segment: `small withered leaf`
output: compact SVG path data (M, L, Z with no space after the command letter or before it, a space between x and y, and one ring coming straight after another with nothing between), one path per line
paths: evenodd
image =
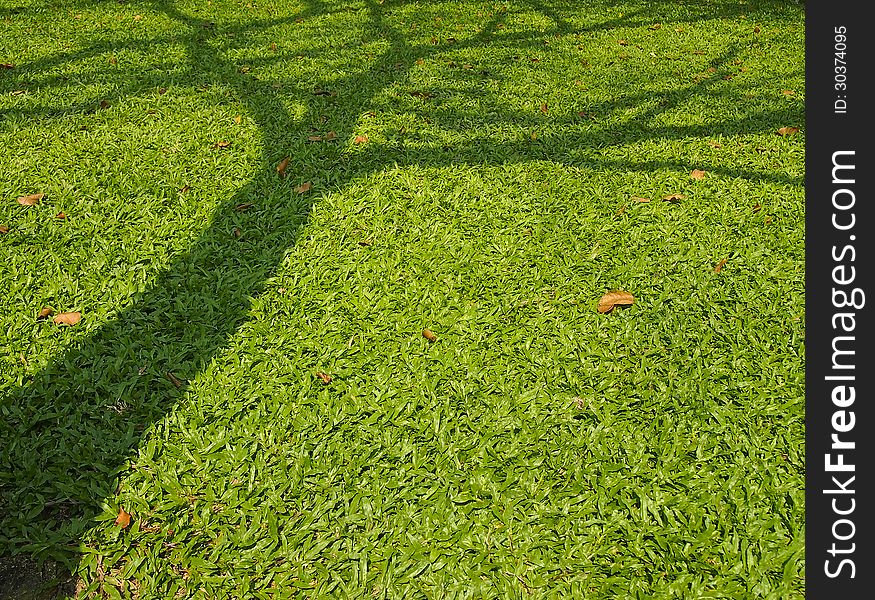
M54 314L54 309L50 307L42 307L37 316L37 320L45 319Z
M634 304L634 296L629 292L622 290L613 290L615 291L610 291L603 295L599 301L597 309L599 313L605 314L611 312L615 306L628 306Z
M777 134L781 136L788 136L793 135L799 132L801 130L797 127L791 127L782 127L777 130Z
M632 201L642 203L646 203L650 202L650 198L633 196L629 199Z
M120 528L123 529L127 528L131 522L131 515L122 508L120 506L118 515L115 521L115 525Z
M670 194L662 197L662 200L667 202L676 203L685 198L685 195L677 193L673 194Z
M221 149L226 149L230 147L231 143L231 142L224 140L222 140L215 143L214 147Z
M288 157L283 158L277 166L276 169L277 172L280 177L285 177L287 168L289 164L290 157L286 156Z
M366 143L370 140L369 139L367 135L356 135L353 141L354 141L355 144L361 144Z
M328 384L332 381L332 377L328 374L321 372L317 372L316 375L324 384Z
M184 382L177 377L172 372L168 371L166 374L167 379L177 388L181 388L184 386Z
M312 188L312 183L310 182L306 182L295 188L295 191L299 194L303 194L310 191Z
M715 273L720 273L727 262L727 259L724 258L719 261L715 267L714 270Z
M81 312L63 312L55 316L53 320L54 323L59 325L72 326L77 324L81 319Z
M706 172L702 170L696 169L695 169L690 173L691 178L698 180L701 180L705 178Z
M428 340L430 342L435 342L437 339L436 335L430 330L430 329L426 328L422 330L422 336Z
M238 204L234 207L235 211L241 212L245 211L249 209L253 206L251 203L241 203L239 204Z
M17 198L17 202L21 205L26 206L32 206L36 205L45 197L45 193L37 193L23 196Z
M4 224L5 225L0 225L0 235L9 233L10 230L8 226Z

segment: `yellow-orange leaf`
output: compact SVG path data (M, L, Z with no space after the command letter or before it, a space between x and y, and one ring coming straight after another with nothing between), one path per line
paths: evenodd
M50 316L54 313L54 309L50 307L43 307L39 312L37 318L38 319L44 319Z
M56 218L62 220L66 219L67 215L63 212L60 212L56 214Z
M422 331L423 338L424 337L430 342L435 342L437 339L436 335L429 329L427 328Z
M226 149L230 147L231 143L231 142L223 140L218 142L213 146L220 149Z
M354 139L354 143L357 144L368 143L369 139L367 135L356 135Z
M332 381L332 377L329 375L325 373L321 372L317 372L316 375L324 384L328 384Z
M54 317L53 321L55 324L62 325L72 326L77 324L81 319L81 312L65 312L61 313Z
M614 290L603 295L598 304L598 313L610 313L616 305L625 306L632 305L634 302L634 296L629 292L621 290Z
M714 269L715 274L716 273L720 273L723 268L726 264L727 263L727 259L721 259L717 264Z
M782 136L786 136L793 135L799 132L799 127L782 127L777 130L777 134Z
M286 171L291 157L286 157L281 160L276 169L279 176L281 177L285 177Z
M21 205L26 206L33 206L39 203L41 199L46 195L42 193L36 193L32 194L23 196L17 198L17 202Z
M702 170L696 169L694 169L691 173L691 177L694 179L700 180L704 179L706 172Z
M130 525L131 521L131 515L122 508L120 506L118 515L115 521L115 525L122 529L126 528Z
M312 185L311 182L306 182L295 188L295 191L300 194L303 194L310 191L312 189Z
M9 231L9 227L6 225L0 225L0 234L7 234Z
M629 199L632 201L642 203L646 203L650 202L650 199L645 197L638 197L634 196Z

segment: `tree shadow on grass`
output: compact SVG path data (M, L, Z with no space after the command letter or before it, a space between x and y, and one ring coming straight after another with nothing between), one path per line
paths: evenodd
M260 166L249 182L217 209L210 224L188 250L171 263L131 305L2 401L0 431L0 551L54 559L74 568L81 538L103 511L101 503L114 496L117 483L147 426L161 418L185 395L185 381L198 375L244 323L251 305L282 261L309 215L312 196L295 194L276 174L277 161L287 153L287 140L308 135L308 121L291 116L271 83L242 72L211 40L203 19L185 13L169 0L157 0L148 5L179 25L179 34L129 45L144 50L152 43L183 43L187 57L187 75L193 86L206 79L227 87L243 104L263 135ZM438 57L447 52L499 43L524 49L536 46L545 33L493 35L507 15L500 11L485 20L480 33L454 43L411 44L383 16L400 2L364 0L369 21L368 35L383 41L387 48L365 69L343 77L285 91L316 110L316 103L333 101L312 94L319 89L348 96L336 130L341 140L353 134L359 116L368 111L375 98L389 87L405 81L415 60ZM567 164L587 164L574 150L611 139L596 123L583 137L567 116L569 131L533 145L523 141L492 146L485 154L482 140L450 149L435 147L414 150L376 145L340 160L331 184L341 188L355 177L391 166L477 164L544 159ZM645 105L652 107L635 114L623 142L707 136L715 127L656 127L649 122L660 113L698 95L708 94L735 56L732 47L712 62L715 73L703 81L678 87L654 99L652 92L633 92L593 108L599 114L619 113ZM554 5L530 0L524 8L538 11L553 23L551 34L583 34L650 23L646 8L577 31ZM220 30L235 36L229 45L244 44L247 35L294 20L318 17L336 11L327 3L312 1L298 14L271 21L257 21ZM27 67L37 72L118 49L112 42L100 42L86 48L35 62ZM78 113L99 101L96 97L73 105L4 111L21 119L55 118ZM478 114L426 106L420 111L448 129L461 128L481 118ZM723 134L750 132L775 119L773 113L745 113L716 127ZM691 166L677 162L603 161L600 167L646 170L674 167L688 172ZM149 76L119 87L116 98L146 93L160 82L160 76ZM724 174L764 181L800 183L782 174L723 169ZM4 569L9 590L24 568L21 559L0 558L0 593ZM499 116L506 124L526 125L532 116L502 109ZM306 176L314 167L293 163L287 169ZM42 86L63 85L61 79L47 78ZM728 3L724 9L732 16L737 7ZM228 273L234 273L234 286L228 286ZM238 239L232 233L237 229L247 233ZM702 15L690 10L690 21ZM249 210L240 210L242 204L254 204Z

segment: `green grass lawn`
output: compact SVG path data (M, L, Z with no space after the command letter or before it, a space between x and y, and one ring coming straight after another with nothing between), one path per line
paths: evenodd
M804 125L803 12L799 3L773 1L345 0L84 1L0 0L0 340L0 555L52 559L74 570L80 598L803 598L804 132L779 136L778 129ZM603 315L595 309L602 294L617 288L634 294L635 304ZM46 307L82 315L70 328L37 316ZM46 194L30 208L16 198ZM116 524L121 509L132 516L127 528Z

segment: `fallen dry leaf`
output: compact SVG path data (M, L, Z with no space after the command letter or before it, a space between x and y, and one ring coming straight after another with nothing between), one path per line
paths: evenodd
M761 28L759 26L755 26L753 30L755 34L757 34L761 32Z
M764 223L767 224L773 223L772 222L773 220L771 216L766 216L765 220L764 218Z
M223 140L214 144L214 147L221 149L226 149L230 147L231 143L231 142Z
M661 29L662 26L661 23L655 23L648 28L651 30L657 30Z
M2 63L1 65L0 63L0 68L7 69L12 69L14 68L14 64L8 63Z
M192 188L187 184L186 184L178 191L181 193L187 193Z
M717 264L714 269L715 274L716 273L720 273L723 268L726 264L727 263L727 259L721 259Z
M337 136L336 132L332 131L330 131L325 134L324 139L326 141L330 141L334 140L338 137Z
M122 508L120 506L118 515L115 521L115 525L122 529L126 528L130 525L131 521L131 515Z
M547 113L548 111L548 106L546 103L542 103L540 107L540 111L543 113Z
M237 238L241 237L242 233L239 227L235 227L233 231L233 234L235 238Z
M33 206L39 203L45 195L44 193L38 193L22 196L17 198L17 202L21 205L26 206Z
M241 212L245 211L249 209L254 205L250 203L239 203L241 204L237 204L234 208L235 211Z
M60 212L56 214L56 218L62 220L66 219L67 215L63 212Z
M53 321L55 324L62 325L72 326L77 324L81 319L81 312L65 312L61 313L54 317Z
M176 377L173 373L168 371L166 374L167 379L177 388L183 387L184 383L183 381Z
M623 214L624 213L626 208L626 204L624 204L615 212L615 216L619 216Z
M674 194L670 194L662 197L662 200L669 202L676 203L685 198L685 195L676 193Z
M112 65L117 65L118 62L116 56L115 58L114 56L109 59L109 63Z
M616 305L627 306L634 304L634 296L629 292L621 290L616 290L605 293L599 301L597 311L604 314L611 312Z
M358 240L358 245L362 246L367 247L372 245L372 241L369 239Z
M694 169L691 173L691 175L690 175L693 179L700 180L704 179L706 172L702 170L696 169Z
M429 342L435 342L437 339L436 335L429 329L427 328L422 331L422 336L426 338Z
M306 193L312 189L312 185L311 182L306 182L295 188L295 191L300 194Z
M793 135L799 132L799 127L782 127L777 130L777 134L781 136L786 136Z
M628 44L628 42L624 39L620 39L619 41L618 39L618 44L622 46L627 46Z
M757 203L753 206L752 211L753 212L755 213L759 212L762 208L762 206L758 203Z
M369 139L367 135L356 135L354 139L354 143L357 144L368 143Z
M106 109L110 107L110 103L106 100L101 100L99 104L100 108L102 109Z
M273 51L277 51L278 48L276 43L271 43L269 47L270 50Z
M38 320L42 319L46 319L54 313L54 309L50 307L43 307L39 312L37 316Z
M0 225L0 234L7 234L9 231L9 227L6 225Z
M716 148L721 148L722 146L721 144L715 141L709 141L708 143L711 147Z
M782 93L784 95L791 96L795 94L795 92L791 90L783 90Z
M277 164L276 170L278 174L281 178L285 177L287 168L291 157L286 157L279 162L278 166Z
M634 202L645 203L650 202L650 199L645 197L639 197L633 196L629 199Z
M319 379L321 379L324 384L328 384L332 381L332 377L329 375L325 373L321 372L317 372L316 375Z
M318 142L323 140L321 139L323 139L321 135L310 135L312 136L308 136L307 140L311 142Z

